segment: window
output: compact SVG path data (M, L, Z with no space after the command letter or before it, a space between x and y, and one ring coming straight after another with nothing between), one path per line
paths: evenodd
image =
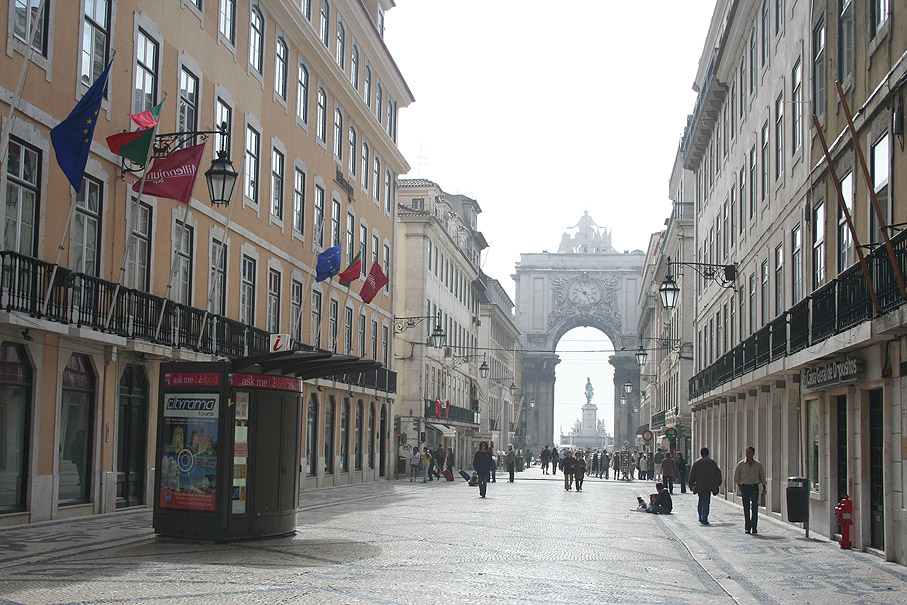
M394 110L393 100L388 97L387 101L386 122L386 131L389 136L393 136L394 126L393 128Z
M311 0L301 0L300 7L303 14L307 20L311 21Z
M134 113L138 113L151 108L157 104L158 75L158 44L139 28L136 43L136 58L134 92L132 107Z
M871 18L871 33L874 38L876 34L878 34L882 27L887 22L889 11L889 0L870 0Z
M286 100L287 96L288 60L288 49L286 44L283 40L278 38L276 42L275 61L275 91L281 99Z
M208 309L210 313L221 315L225 315L226 311L226 256L227 250L225 244L216 238L212 240L210 265L211 265L210 273L212 284L211 288L212 294L209 302Z
M15 0L15 14L13 26L15 36L24 43L28 45L31 32L34 27L34 37L32 41L32 46L36 52L43 56L47 56L48 19L49 15L50 1L45 2L43 12L39 17L38 12L41 3L40 0ZM37 18L38 23L34 24Z
M99 254L99 244L101 239L100 222L101 206L103 198L103 192L102 183L84 176L80 193L76 196L74 218L70 234L71 241L70 248L70 266L75 272L98 276Z
M746 99L746 76L747 72L746 67L746 53L744 49L741 55L741 60L739 70L739 98L740 102L739 109L739 113L741 120L741 128L745 117Z
M357 159L356 155L357 147L357 137L356 132L353 126L350 126L348 136L348 170L351 175L356 176L356 171Z
M317 129L317 136L322 142L326 142L326 115L327 99L324 89L319 87L317 93L317 121L316 125Z
M296 167L294 182L294 201L293 224L293 228L297 233L303 234L304 224L305 194L306 180L306 174L301 170Z
M891 204L888 193L890 157L889 135L886 133L873 144L870 151L870 169L873 186L885 224L889 224L891 213ZM871 243L880 244L883 240L880 223L875 211L870 209Z
M341 203L336 199L332 201L331 228L331 247L336 246L341 244Z
M774 283L775 297L775 307L774 312L775 316L779 316L784 310L784 294L783 267L783 244L779 244L775 249L774 255L775 269Z
M780 179L784 171L784 135L783 131L784 117L784 109L783 94L776 99L775 106L775 115L776 119L775 126L775 141L776 145L775 172L775 179Z
M228 40L230 44L235 44L235 0L220 0L218 25L219 33Z
M391 276L390 253L390 247L386 243L383 247L383 267L384 271L388 278L392 277ZM384 287L385 291L389 291L389 281Z
M247 126L246 135L246 144L244 185L244 191L245 197L255 204L259 204L258 185L258 179L260 159L260 135L252 126Z
M793 155L799 150L802 140L802 71L800 59L798 60L793 68L791 77L792 87L791 122L791 147Z
M737 105L736 98L736 82L731 84L731 95L729 107L730 107L730 137L733 139L736 135L736 109Z
M389 367L389 330L387 326L382 326L382 362L385 367Z
M746 334L745 329L746 294L746 278L741 275L741 284L744 284L738 292L738 299L739 311L738 315L739 321L739 333L741 341L744 339Z
M382 96L383 90L382 86L379 81L376 87L375 106L375 114L377 119L379 123L381 123L382 115L381 116L382 106Z
M756 194L756 190L757 186L756 181L756 150L755 145L750 149L749 160L750 183L749 202L749 218L751 219L755 216Z
M192 273L193 267L193 228L177 221L175 228L178 240L176 247L176 298L177 302L187 305L191 304Z
M780 34L783 28L784 20L784 0L775 0L775 33Z
M312 295L311 320L312 341L315 347L321 347L321 333L322 311L322 293L313 290Z
M350 75L351 82L357 91L359 88L359 50L357 45L353 43L351 52Z
M358 356L362 358L366 357L366 317L364 314L360 314L358 321Z
M223 101L222 99L218 98L216 103L215 112L215 120L216 126L226 125L225 131L228 135L215 134L215 150L230 150L231 145L229 132L232 132L232 108Z
M372 235L372 264L375 264L379 262L379 253L380 243L378 235Z
M812 285L814 290L825 283L825 250L824 246L825 234L825 209L824 202L820 200L816 205L813 211L813 283Z
M271 193L271 214L279 219L283 220L283 196L284 174L284 165L285 163L284 156L277 148L272 148L272 170Z
M62 376L62 389L60 437L61 464L58 472L59 480L58 498L61 503L90 502L91 501L93 468L94 436L92 428L95 420L95 378L90 360L86 355L72 354L69 359Z
M369 182L369 149L367 144L363 141L362 145L361 160L361 185L363 189L368 190Z
M730 248L734 247L736 231L735 228L736 206L736 187L732 182L730 190L730 205L729 212L726 213L726 221L727 225L726 234Z
M7 158L7 177L3 249L34 257L37 252L37 220L39 208L39 202L41 159L40 154L37 150L20 143L14 139L9 140Z
M302 342L301 325L301 314L303 295L303 284L296 280L291 280L291 306L290 310L291 338L298 342Z
M761 13L761 31L762 35L761 42L761 66L765 67L768 62L770 39L770 8L768 0L764 0L763 3Z
M246 325L250 326L254 326L255 297L254 299L255 287L255 278L256 264L255 260L248 256L243 255L242 259L240 293L240 321Z
M820 445L819 439L820 435L819 405L819 401L814 399L806 401L806 429L807 433L806 438L807 476L811 490L818 491L819 487Z
M736 315L735 313L736 305L734 294L731 294L729 304L727 308L726 314L729 313L728 324L728 338L729 346L733 347L735 343Z
M136 198L130 200L130 214L132 218L131 237L128 246L125 283L126 287L146 291L150 290L149 275L149 263L151 252L152 208L143 202L136 207Z
M371 320L371 337L370 341L371 347L371 356L374 360L378 360L378 322L375 320Z
M802 233L799 225L792 229L791 236L791 263L792 303L796 304L803 298L802 273Z
M370 67L367 63L365 67L364 78L364 89L363 96L366 103L368 107L371 107L371 71Z
M755 273L749 276L749 333L752 334L756 331L756 313L757 297Z
M330 300L329 305L329 345L331 352L337 353L339 303L335 300Z
M320 185L316 185L315 188L314 214L313 221L313 241L320 247L324 245L323 236L324 217L325 207L325 191Z
M343 119L342 114L339 108L336 108L334 114L334 154L336 158L342 162L342 158L344 143L342 134L343 132Z
M313 477L317 475L317 437L318 415L318 395L313 393L307 410L306 419L306 447L307 475Z
M346 242L345 243L347 249L346 253L347 259L347 264L352 263L354 257L353 250L354 252L355 232L355 217L352 212L348 212L347 217Z
M380 175L381 177L381 167L379 158L376 153L373 159L373 164L374 168L373 175L373 194L375 202L380 202L381 184Z
M345 69L345 56L346 52L345 47L345 28L338 16L338 21L336 29L336 43L335 58L342 71Z
M90 86L102 73L107 63L109 52L110 20L110 4L108 0L85 0L85 27L81 47L81 57L80 80L83 85Z
M280 309L281 275L277 270L270 269L268 275L267 308L267 330L272 333L278 333L280 330Z
M366 268L368 256L367 257L368 234L368 229L365 224L361 224L360 227L359 243L362 262L361 263L361 272L364 277L366 274Z
M823 116L825 108L826 79L825 68L825 26L824 21L820 21L813 31L813 113L818 116Z
M757 60L756 50L757 40L755 26L752 30L750 38L749 57L749 91L751 96L754 93L756 84Z
M388 213L392 213L392 179L390 171L385 171L384 191L385 205L385 209Z
M741 169L739 175L739 227L740 233L743 233L745 221L746 195L746 176L747 170L744 162L744 165Z
M375 406L373 403L370 407L370 413L368 421L367 451L368 459L368 465L370 469L374 469L375 458L374 454L376 437L376 419Z
M5 488L0 495L0 509L3 513L25 510L27 499L28 474L30 453L30 433L32 417L32 371L23 346L11 343L3 343L0 347L0 363L4 369L0 377L0 400L3 404L4 452L2 458L4 474Z
M309 85L309 76L308 71L303 64L298 64L297 116L300 121L307 124L308 91Z
M344 354L351 355L353 350L353 311L351 307L345 307L344 312Z
M320 38L323 44L327 47L329 47L329 20L330 8L327 0L321 0L320 17Z
M343 398L340 427L340 438L339 445L341 464L341 472L349 472L349 450L348 445L350 421L350 402L349 398Z
M263 73L263 53L264 31L264 24L262 16L257 8L252 8L250 16L249 53L249 62L251 67L259 73Z
M361 472L363 466L362 447L363 438L364 420L363 401L359 399L356 408L354 443L354 469Z
M761 156L760 158L762 167L761 176L761 182L760 197L761 201L766 202L769 188L768 178L769 170L769 130L768 121L762 126L761 133Z
M853 239L843 210L839 204L838 209L838 273L840 273L850 266L853 261ZM848 172L840 182L842 196L849 214L853 214L853 182L852 173Z
M761 291L760 295L761 301L761 325L765 326L769 319L769 294L768 290L769 280L769 271L768 260L762 262L761 267Z
M197 131L198 101L198 78L184 67L180 70L178 109L178 121L177 128L178 132L190 132ZM192 146L196 144L196 138L193 136L186 139L181 146L186 147Z
M854 66L854 4L853 0L839 0L839 4L840 16L839 20L838 61L838 78L841 83L846 82L847 78L852 77Z

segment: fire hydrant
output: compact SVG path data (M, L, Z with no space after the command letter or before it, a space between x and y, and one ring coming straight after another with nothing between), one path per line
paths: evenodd
M840 549L851 549L850 530L853 523L853 503L846 494L835 508L835 514L841 526L842 536L840 542Z

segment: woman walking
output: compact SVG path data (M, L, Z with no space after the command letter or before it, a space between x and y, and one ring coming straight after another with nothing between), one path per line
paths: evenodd
M421 461L421 454L419 451L418 447L413 447L411 452L409 464L411 473L411 482L416 479Z
M475 453L473 461L473 468L477 475L480 497L485 498L489 479L493 462L491 453L488 450L488 446L487 442L483 441L479 443L479 450Z
M574 478L577 491L581 491L587 466L586 462L581 452L577 451L575 455L574 468Z

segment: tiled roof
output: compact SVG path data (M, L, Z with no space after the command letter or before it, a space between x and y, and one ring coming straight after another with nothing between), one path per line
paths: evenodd
M398 186L402 188L405 187L435 187L440 189L439 185L436 183L427 179L398 179Z

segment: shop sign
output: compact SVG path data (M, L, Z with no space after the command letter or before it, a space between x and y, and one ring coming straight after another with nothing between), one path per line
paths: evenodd
M164 415L164 444L161 462L161 482L159 488L159 505L163 508L209 511L215 510L218 434L219 393L175 393L165 395Z
M257 375L237 373L230 376L232 386L238 388L258 388L280 390L298 392L302 392L302 381L296 378L270 375Z
M672 438L676 437L677 433L677 429L673 427L669 427L671 428L666 429L665 434L667 437Z
M845 357L832 360L815 367L803 370L801 377L801 388L816 389L851 381L859 378L863 371L862 360L852 357Z
M219 386L221 374L218 372L173 372L164 374L164 382L165 386Z

